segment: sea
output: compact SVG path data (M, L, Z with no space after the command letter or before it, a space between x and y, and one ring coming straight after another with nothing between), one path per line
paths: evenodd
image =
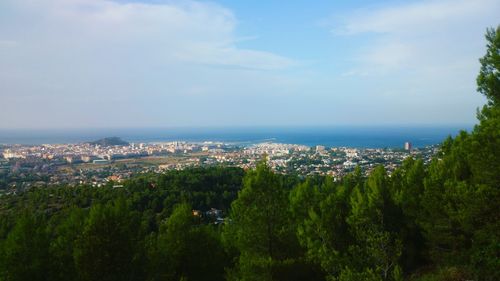
M0 144L19 144L28 145L78 143L97 140L106 137L119 137L126 141L136 143L168 142L174 141L203 142L207 141L220 142L244 146L265 142L296 144L311 146L321 145L329 147L378 148L402 148L405 142L411 142L414 147L422 147L439 144L447 137L457 135L461 130L470 131L473 125L454 125L452 126L340 126L318 127L209 127L143 128L77 129L55 129L45 130L35 129L31 130L25 129L0 129Z

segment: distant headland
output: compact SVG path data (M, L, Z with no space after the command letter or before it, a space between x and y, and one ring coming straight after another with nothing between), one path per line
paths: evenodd
M130 144L118 137L107 137L95 141L89 142L88 143L90 144L104 146L127 146Z

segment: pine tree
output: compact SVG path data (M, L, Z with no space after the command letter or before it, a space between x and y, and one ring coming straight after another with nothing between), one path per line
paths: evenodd
M80 236L75 243L74 256L79 277L83 280L100 280L104 281L125 280L135 280L139 274L138 261L141 259L137 256L139 243L137 235L139 228L139 224L136 217L131 214L124 199L121 198L105 205L95 205L91 209Z
M233 278L243 280L290 280L293 276L293 261L289 260L298 246L290 219L288 200L288 193L283 184L283 180L280 176L273 173L265 163L261 162L256 169L247 173L244 178L243 189L239 192L238 197L232 204L231 221L226 230L226 235L239 253L236 269L232 274Z
M11 281L20 281L29 280L38 281L49 280L50 265L49 246L49 237L45 227L46 221L43 217L36 216L27 211L17 219L16 224L2 244L0 251L0 280Z

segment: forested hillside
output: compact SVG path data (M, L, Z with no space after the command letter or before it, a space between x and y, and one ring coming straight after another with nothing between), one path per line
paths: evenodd
M202 168L145 175L125 182L123 187L106 186L97 189L88 186L33 189L25 193L0 197L0 280L193 280L353 280L500 280L500 26L487 32L487 54L480 60L482 65L477 81L478 89L487 99L487 103L478 113L479 124L470 132L462 132L455 138L448 138L431 164L426 166L420 159L407 159L400 168L390 175L380 166L365 179L358 169L338 183L327 177L302 178L275 174L263 162L254 170L246 171L236 168Z

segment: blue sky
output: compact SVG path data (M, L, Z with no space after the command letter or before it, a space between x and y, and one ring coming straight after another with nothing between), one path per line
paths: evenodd
M475 90L475 80L479 67L478 59L485 51L484 35L486 28L499 24L500 2L495 0L351 1L176 1L47 0L3 0L0 5L0 128L50 128L222 126L425 125L474 124L476 108L485 102Z

